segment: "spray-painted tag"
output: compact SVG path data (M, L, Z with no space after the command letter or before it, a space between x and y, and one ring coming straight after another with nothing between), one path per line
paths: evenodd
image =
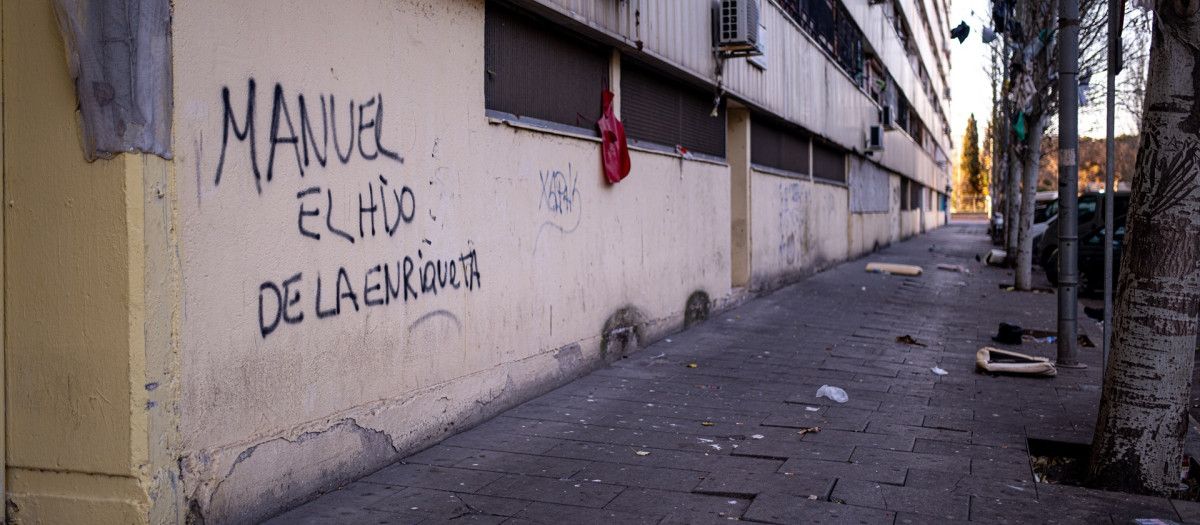
M1076 166L1076 149L1062 149L1060 151L1059 166Z

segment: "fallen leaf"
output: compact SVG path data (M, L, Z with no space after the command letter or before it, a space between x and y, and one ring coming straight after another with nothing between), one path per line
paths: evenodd
M637 450L632 447L628 447L633 451L634 451L635 455L640 456L646 456L650 454L650 452L646 451L641 451Z
M714 426L714 423L709 421L705 421L701 423L704 426Z
M698 366L699 365L693 363L691 364L686 365L688 369L689 368L697 368Z
M894 341L914 346L924 347L928 346L918 342L911 336L906 334L906 335L896 337Z
M809 433L816 433L820 431L820 427L813 427L809 428L806 428L801 430L797 432L797 434L802 435Z

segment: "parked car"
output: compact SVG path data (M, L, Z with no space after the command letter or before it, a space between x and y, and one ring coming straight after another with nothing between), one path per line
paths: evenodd
M1033 246L1037 246L1038 239L1046 229L1047 223L1055 218L1058 212L1057 199L1057 192L1051 191L1036 192L1032 233L1034 237ZM1004 245L1004 218L1002 212L996 211L990 221L988 233L995 245ZM1001 198L998 209L1002 210L1005 202Z
M1039 251L1036 249L1039 245L1050 222L1057 218L1058 210L1058 201L1056 192L1039 192L1038 196L1039 200L1035 208L1033 226L1031 232L1033 236L1031 245L1033 249L1032 258L1034 264L1040 264ZM1049 193L1052 197L1045 200L1041 200L1044 193Z
M1078 233L1090 232L1103 227L1104 219L1104 200L1102 192L1086 192L1078 197ZM1034 253L1044 268L1049 269L1049 255L1058 249L1058 217L1048 223L1040 242L1036 243ZM1114 216L1124 216L1129 204L1129 191L1118 191L1113 195L1114 203Z
M1035 207L1032 230L1031 231L1035 240L1040 239L1047 229L1050 222L1057 218L1058 212L1058 198L1055 192L1039 192L1037 201ZM1051 194L1048 196L1044 196L1045 193Z
M1102 226L1080 237L1078 248L1078 269L1079 275L1078 286L1081 293L1090 293L1103 289L1104 264L1104 240L1105 230ZM1119 272L1126 222L1126 216L1114 217L1113 252L1113 277L1114 287ZM1056 248L1049 256L1045 267L1047 277L1051 283L1057 285L1059 252Z

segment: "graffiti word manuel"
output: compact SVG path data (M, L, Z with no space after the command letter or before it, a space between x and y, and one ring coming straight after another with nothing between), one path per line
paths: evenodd
M259 328L263 339L285 324L294 325L313 318L324 319L379 306L410 301L445 289L474 291L481 283L475 248L456 257L442 258L417 250L416 259L409 255L354 272L354 280L344 265L335 272L308 274L298 272L281 281L267 280L259 285L258 308ZM339 137L335 95L320 95L320 142L313 126L315 121L303 93L296 96L299 126L293 119L281 83L274 86L265 177L260 168L256 142L256 82L250 78L244 116L239 122L228 87L222 87L223 117L222 145L213 185L220 184L231 134L239 142L248 142L251 168L259 194L263 191L262 180L273 181L276 153L280 145L292 147L301 177L313 161L325 168L330 160L329 140L332 135L334 158L347 165L355 155L368 162L384 159L403 164L403 157L383 145L383 97L379 93L356 105L351 99L348 106L348 143L344 152ZM377 187L373 181L366 184L366 192L358 191L357 229L333 221L334 189L313 186L297 191L298 209L296 223L299 234L310 239L339 238L351 243L380 235L395 236L403 223L411 224L416 216L416 194L406 185L393 185L380 173ZM313 305L309 311L302 302Z
M334 155L340 163L347 164L353 156L357 145L359 156L368 161L384 158L403 164L404 158L383 146L383 127L384 109L382 93L375 95L356 105L351 98L348 105L347 147L344 154L341 149L337 121L337 103L333 94L329 94L327 106L325 96L320 94L321 143L319 148L312 119L304 94L297 94L298 119L299 127L295 125L281 84L276 83L274 89L265 180L272 181L277 148L281 145L292 147L301 176L313 158L323 168L330 159L329 140L332 134ZM251 77L248 81L248 90L245 114L240 126L230 98L230 91L227 86L222 88L223 116L222 146L213 185L220 185L231 131L236 140L248 143L250 161L257 190L261 195L263 175L260 170L256 136L256 83ZM355 124L355 108L358 114L358 125ZM364 133L369 131L370 135L365 140Z

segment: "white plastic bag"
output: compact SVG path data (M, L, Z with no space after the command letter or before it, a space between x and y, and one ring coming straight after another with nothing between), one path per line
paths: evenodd
M836 387L826 385L822 385L818 390L815 397L826 397L838 403L844 403L848 401L848 394L843 389Z

